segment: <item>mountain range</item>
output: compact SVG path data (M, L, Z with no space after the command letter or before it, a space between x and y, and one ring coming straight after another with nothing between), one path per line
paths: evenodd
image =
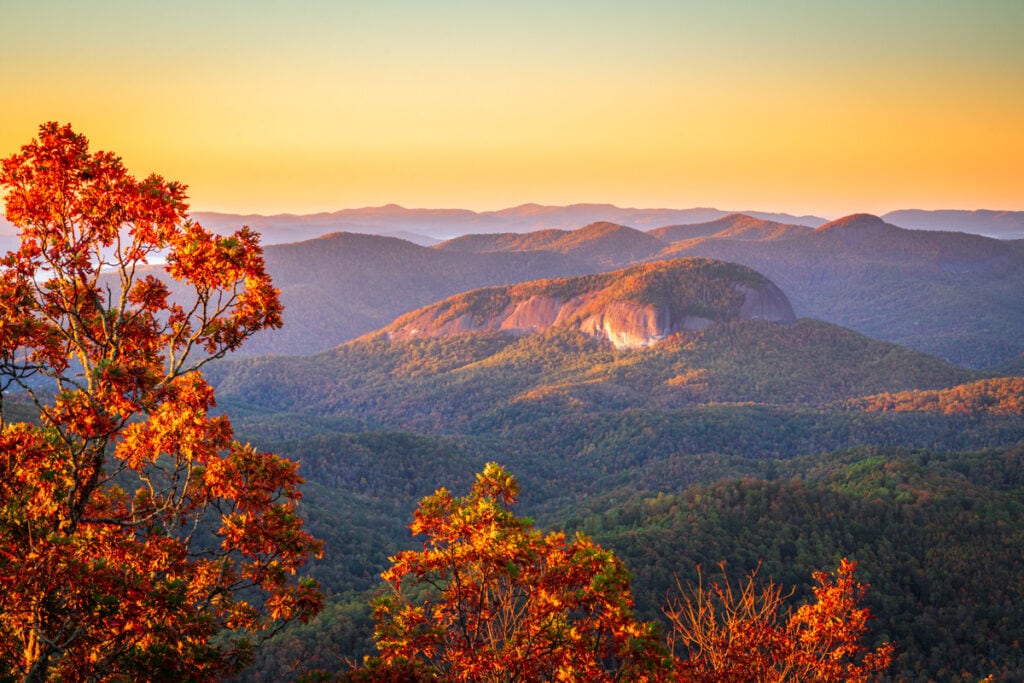
M267 246L266 261L285 303L285 329L260 335L245 349L249 353L315 353L385 326L400 315L472 288L607 271L631 265L687 256L699 256L739 263L762 273L787 295L796 316L817 318L973 367L985 367L1012 360L1024 350L1024 243L960 233L906 230L869 215L854 215L813 228L735 214L700 223L663 226L646 231L605 221L572 230L551 229L530 233L495 233L460 236L429 248L396 238L342 232L298 243Z
M426 245L466 234L502 232L530 232L549 229L571 230L590 223L605 221L631 225L640 228L652 228L675 223L690 223L715 219L733 212L709 208L673 209L649 209L623 208L608 204L576 204L565 206L551 206L527 204L495 211L476 212L462 209L411 209L393 204L304 215L282 214L270 216L229 214L210 212L194 212L193 217L209 229L232 230L245 223L262 233L266 244L295 241L338 231L396 236ZM751 211L750 216L812 226L823 224L827 220L816 216L799 216Z
M500 232L531 232L550 229L572 230L590 223L608 221L647 230L664 226L707 222L738 213L768 221L814 228L825 224L829 219L811 215L796 215L749 210L740 211L711 208L670 209L666 208L624 208L609 204L576 204L564 206L549 206L530 203L499 210L478 212L462 209L428 209L406 208L395 204L308 214L239 214L210 211L194 211L192 217L214 231L231 232L241 225L248 225L262 234L264 244L296 242L335 232L348 232L394 236L427 246L465 234ZM1004 239L1024 239L1024 211L903 209L881 215L887 222L909 229L963 232ZM0 248L9 249L16 245L14 227L0 215Z
M887 221L909 229L952 231L974 233L1002 239L1024 239L1024 212L1019 211L967 210L945 210L929 211L909 209L894 211L881 216Z
M740 211L711 208L672 209L660 208L624 208L608 204L577 204L565 206L550 206L527 204L495 211L476 212L462 209L412 209L391 204L383 206L300 215L290 214L267 215L194 212L194 218L210 229L231 230L245 223L262 233L266 244L297 241L340 231L396 236L427 246L459 235L500 232L524 233L550 229L571 230L590 223L605 221L628 225L644 230L665 226L707 222L737 213L784 224L818 228L829 219L811 215L797 215L748 210ZM1003 239L1024 239L1024 211L958 210L922 210L908 209L889 212L881 218L903 228L973 233Z

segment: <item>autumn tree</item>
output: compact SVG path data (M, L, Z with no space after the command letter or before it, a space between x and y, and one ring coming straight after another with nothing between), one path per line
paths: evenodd
M375 640L384 664L368 680L388 680L388 668L414 667L420 676L452 681L543 681L547 680L628 681L661 680L666 672L655 626L633 620L628 572L615 556L580 534L570 541L561 533L543 534L509 511L518 496L518 482L496 463L485 466L467 497L454 497L444 488L421 501L410 527L413 533L427 535L422 550L403 552L391 559L394 565L383 574L387 592L375 603Z
M891 664L893 646L888 642L871 651L864 643L870 611L860 605L867 587L854 579L855 563L843 558L834 576L821 572L813 573L815 600L785 615L786 594L771 581L759 585L753 573L736 587L732 586L722 567L723 580L706 585L701 580L673 600L665 610L670 623L669 639L676 661L676 679L682 682L721 683L805 681L819 683L862 683Z
M131 176L114 154L89 151L86 137L52 122L40 127L39 137L3 162L0 177L8 218L18 229L22 245L0 261L0 676L14 680L210 680L240 669L253 645L287 621L314 615L322 601L314 583L293 575L320 545L303 530L296 512L300 480L295 463L235 442L228 418L211 414L215 394L200 372L203 365L235 349L257 330L281 326L281 305L265 269L257 235L245 228L228 237L216 236L188 220L185 187L153 175L141 181ZM17 399L31 408L31 420L16 423L8 418Z

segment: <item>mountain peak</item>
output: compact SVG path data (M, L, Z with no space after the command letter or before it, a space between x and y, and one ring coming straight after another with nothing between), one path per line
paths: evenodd
M643 232L627 226L607 221L596 221L588 224L570 233L563 238L564 246L571 249L587 242L606 241L620 242L624 240L631 242L639 242L646 244L652 241L650 236Z
M617 232L630 231L634 229L609 221L595 221L578 229L576 232L581 234L600 235Z
M658 262L595 275L537 281L470 291L403 316L383 330L390 339L430 338L494 331L517 335L539 332L554 328L570 328L599 339L605 339L618 348L639 348L652 345L664 338L687 330L700 330L721 322L738 319L759 319L782 323L794 323L795 317L788 299L773 283L751 269L720 261L695 258Z
M844 230L855 229L876 229L890 227L884 220L879 217L872 214L862 213L857 213L834 220L815 229L816 232L823 232L840 229Z
M666 253L674 253L681 249L690 249L701 241L708 239L719 239L745 241L767 241L799 236L813 231L809 226L782 223L742 213L733 213L708 221L689 224L669 225L650 230L646 233L672 245Z

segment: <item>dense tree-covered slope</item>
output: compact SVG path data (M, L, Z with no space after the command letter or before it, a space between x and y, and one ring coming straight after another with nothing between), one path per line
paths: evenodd
M1024 580L1017 566L1024 543L1024 496L1020 474L1024 452L1020 447L961 454L909 452L891 449L862 449L779 465L787 475L774 480L728 479L676 493L645 495L625 487L590 505L594 512L574 515L567 524L590 531L605 547L611 547L633 567L637 604L653 618L678 581L696 582L698 565L713 579L715 566L724 559L733 578L755 569L785 585L798 585L797 600L807 597L801 573L805 567L827 567L843 556L859 560L862 580L872 585L866 602L876 616L872 625L878 642L889 640L897 644L895 672L909 680L976 680L986 674L999 674L997 680L1019 680L1024 673L1024 658L1018 644L1024 630Z
M299 410L346 415L403 427L459 429L457 425L482 423L500 416L578 408L607 411L629 408L672 408L716 402L814 406L836 400L886 392L944 388L974 379L977 375L934 358L816 321L802 320L789 327L761 321L737 321L669 339L649 349L621 351L581 333L557 329L543 334L515 337L499 333L470 334L444 338L389 341L382 335L356 340L330 352L308 357L263 357L225 364L212 372L220 399L275 410Z

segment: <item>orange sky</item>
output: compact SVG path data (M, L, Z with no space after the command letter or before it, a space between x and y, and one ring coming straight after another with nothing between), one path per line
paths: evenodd
M18 150L46 119L71 123L98 148L118 152L137 176L153 171L189 184L193 208L249 213L312 212L396 202L407 206L494 209L525 203L611 202L621 205L776 210L833 217L860 210L879 214L898 208L1024 209L1024 2L1014 0L809 2L803 1L698 3L681 0L466 2L198 2L5 0L0 69L5 92L0 112L0 157Z

